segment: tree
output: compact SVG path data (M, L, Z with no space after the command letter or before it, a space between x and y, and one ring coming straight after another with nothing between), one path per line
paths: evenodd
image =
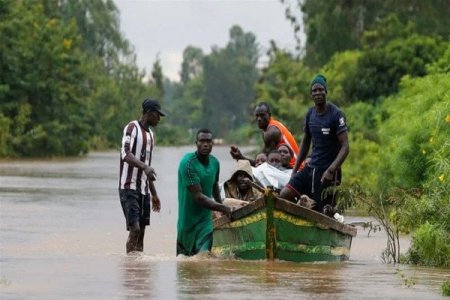
M120 30L119 11L112 0L101 0L97 1L83 0L73 1L69 0L56 1L46 1L47 5L48 13L53 13L58 12L58 14L66 23L74 19L82 38L82 47L88 54L102 58L107 69L111 70L121 59L125 59L126 63L134 60L133 54L128 41L122 35Z
M11 121L9 130L10 136L10 147L7 151L9 155L28 156L46 156L50 154L67 155L76 155L87 151L89 130L85 122L90 116L87 106L89 101L83 99L88 93L87 87L83 83L84 74L83 64L87 61L80 48L80 41L74 23L63 23L58 19L47 17L43 6L37 1L11 3L3 12L0 25L2 47L0 53L2 92L0 96L0 104L1 113ZM17 120L20 126L13 126Z
M373 31L369 31L364 34L364 53L360 58L358 62L357 71L347 77L347 82L345 91L347 98L351 101L377 101L382 97L397 92L399 83L401 79L404 75L414 76L422 76L426 75L426 66L435 61L445 52L445 44L442 39L424 36L414 33L414 25L411 23L407 25L401 23L396 16L392 15L380 22L380 27Z
M158 92L157 94L153 95L153 97L160 98L164 95L164 86L163 81L164 77L162 68L160 62L159 58L154 62L153 66L152 73L151 71L152 78L150 82L155 85L156 88Z
M189 46L183 50L183 61L181 67L181 73L180 75L182 84L186 84L192 79L196 78L202 74L203 70L203 61L204 55L202 49L191 46Z
M450 21L448 17L448 2L444 0L423 1L419 0L387 0L383 1L371 0L297 0L302 11L306 36L305 55L304 59L306 64L313 67L319 67L325 64L336 52L355 49L362 49L361 38L364 31L373 29L377 26L377 22L391 14L396 14L402 24L410 22L415 23L418 34L425 35L440 36L447 39L450 33Z
M203 63L203 68L204 96L202 106L202 117L206 124L214 131L217 136L225 137L229 131L238 128L247 121L250 111L250 104L255 95L254 87L258 77L258 72L256 66L258 59L258 49L255 36L251 33L244 33L242 29L238 26L233 26L230 30L230 40L225 49L214 48L211 54L205 57Z
M263 73L258 82L257 87L257 95L252 104L255 105L259 102L267 102L271 107L272 114L278 119L282 121L295 135L300 133L304 117L309 106L312 105L309 94L309 86L312 76L312 72L299 60L294 58L288 53L278 50L275 44L272 44L272 48L269 52L269 63L267 67L263 69Z
M34 0L30 1L5 1L0 10L0 99L0 156L55 156L78 155L86 153L90 149L116 146L120 138L124 124L139 113L139 105L144 98L157 92L155 85L144 84L142 80L145 74L137 69L134 53L127 56L126 40L114 40L121 35L117 28L118 20L112 1L98 1L86 4L89 9L79 6L79 2L65 1ZM100 31L93 36L90 30L80 34L80 28L83 20ZM126 64L119 61L119 57L128 60Z

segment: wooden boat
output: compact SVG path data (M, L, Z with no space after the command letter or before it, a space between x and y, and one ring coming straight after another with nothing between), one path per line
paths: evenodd
M214 227L212 252L219 256L231 256L247 260L281 260L299 262L324 261L340 261L349 259L352 237L356 236L356 228L339 222L322 214L275 196L271 190L265 188L264 197L252 202L232 212L232 221L226 215L214 220Z

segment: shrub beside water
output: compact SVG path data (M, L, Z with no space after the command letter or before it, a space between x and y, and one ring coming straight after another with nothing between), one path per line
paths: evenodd
M441 288L442 292L443 295L446 296L450 296L450 279L447 279L443 284Z
M419 227L412 236L412 240L411 247L408 252L407 259L410 263L423 265L449 267L450 265L450 234L439 225L431 224L427 222Z

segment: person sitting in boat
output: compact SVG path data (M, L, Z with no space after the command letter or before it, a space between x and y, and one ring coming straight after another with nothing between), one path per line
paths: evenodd
M269 153L267 162L264 163L253 169L253 174L257 183L264 187L271 187L277 191L283 188L285 184L289 181L290 177L290 172L286 173L287 172L281 170L282 166L281 161L281 154L277 150L273 150Z
M289 175L292 171L292 167L290 164L290 162L293 156L293 152L291 148L286 144L280 144L277 149L277 150L280 154L281 158L281 167L280 169L284 171L288 171L289 173Z
M281 156L280 152L278 150L274 149L275 150L270 151L268 155L267 163L272 166L280 170L282 169L282 165Z
M267 156L264 152L260 152L262 153L257 154L255 158L255 167L257 167L263 163L267 161Z
M252 169L249 160L237 160L236 164L230 179L224 182L223 188L226 199L231 198L237 199L245 201L253 201L257 199L262 197L262 193L250 185L247 180L254 181Z
M221 195L224 199L223 198L223 203L229 207L236 209L246 205L251 201L257 200L263 196L263 193L258 190L251 185L248 180L255 182L251 166L249 161L245 160L238 160L232 173L230 178L221 185ZM215 211L213 214L213 219L221 217L223 213Z

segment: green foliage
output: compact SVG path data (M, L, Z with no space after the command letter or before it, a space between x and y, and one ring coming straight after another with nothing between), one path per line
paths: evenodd
M74 23L65 24L59 20L45 15L44 6L35 1L16 3L0 23L2 35L2 45L7 46L1 48L1 64L2 72L0 81L8 88L3 89L0 109L3 114L18 124L10 123L13 128L5 131L11 134L11 148L6 151L6 155L29 156L65 155L73 152L77 153L86 151L82 139L86 138L89 128L68 123L73 115L83 114L86 110L86 103L80 99L87 90L83 85L79 85L82 78L86 75L80 67L85 63L86 59L79 47L80 41ZM75 133L74 139L66 140L63 145L66 149L52 146L60 136L67 138L74 126L80 131Z
M160 99L164 94L163 77L163 73L161 65L159 59L158 59L153 63L153 68L151 73L154 84L158 93L152 96Z
M118 28L118 13L112 1L35 1L9 1L2 7L0 23L0 67L2 71L0 75L0 124L2 131L0 142L0 156L60 156L85 154L89 149L95 149L112 147L119 143L123 127L129 120L138 117L141 102L146 96L162 94L154 84L144 84L142 79L146 75L137 68L132 54L129 50L127 41L123 39ZM157 70L156 74L162 75L162 70ZM127 64L121 63L120 59L126 60Z
M170 85L166 85L165 89L172 92L172 96L171 101L168 105L168 111L171 124L188 129L193 128L198 128L202 127L202 100L204 96L203 76L201 75L195 78L190 78L184 85L173 83ZM169 98L164 100L168 102Z
M203 51L199 48L188 46L183 52L183 61L181 67L181 80L182 84L186 85L191 79L194 79L201 75L203 71L203 60L204 56Z
M252 124L249 124L242 126L236 130L230 131L229 135L226 138L227 142L233 144L242 144L242 141L255 141L254 144L255 143L259 142L260 138L260 130L256 128L257 127ZM249 145L253 143L249 142Z
M367 101L379 101L380 97L389 95L398 91L398 87L401 79L404 75L408 75L412 77L423 76L426 74L426 65L435 61L443 54L445 48L443 43L438 39L413 34L405 38L399 38L391 39L384 45L373 46L365 50L358 63L357 71L346 79L354 83L347 86L346 92L346 96L352 101L362 100Z
M379 135L383 146L381 154L379 167L380 181L380 188L397 186L407 188L415 187L438 181L439 176L448 176L448 157L450 157L450 148L448 142L448 136L450 136L450 128L449 123L446 119L449 110L448 95L450 84L446 75L437 74L418 79L405 78L402 84L400 93L396 96L385 100L384 106L389 117L380 124ZM450 187L448 180L443 182L448 191ZM381 176L386 173L392 176Z
M364 31L361 37L361 42L363 50L368 50L381 47L385 47L389 43L394 40L399 39L406 39L413 34L417 34L415 30L416 30L415 23L410 21L406 22L401 22L397 15L393 14L389 14L389 15L381 19L376 21L374 28Z
M430 223L431 224L438 224L448 231L450 230L450 202L448 194L443 194L442 191L426 191L415 189L413 193L405 193L399 192L397 196L398 201L401 201L402 205L393 214L401 225L404 231L408 232L417 229L420 224Z
M404 78L400 86L400 93L387 99L383 104L384 109L387 116L380 118L379 128L380 152L377 175L378 181L378 190L390 191L397 204L390 212L389 217L404 231L413 231L413 237L408 262L430 265L448 266L449 248L444 245L449 245L450 219L450 183L448 179L450 175L449 159L450 155L450 144L448 140L450 133L450 125L448 94L450 87L447 74L434 74L414 79L408 77ZM399 187L411 192L404 193Z
M203 127L209 127L217 138L233 138L233 134L248 123L250 112L250 102L255 96L255 86L258 76L256 65L259 55L255 36L251 33L246 33L238 26L233 26L230 30L230 40L225 48L214 47L209 55L204 55L201 49L190 46L184 49L180 83L167 82L165 87L166 93L164 98L167 104L171 125L181 127L185 130L193 130Z
M66 24L73 20L76 24L81 37L81 48L90 56L101 58L107 70L113 70L115 66L119 63L120 57L128 57L131 53L128 41L122 35L120 30L119 11L112 0L93 1L87 0L79 0L75 1L67 0L59 1L44 1L47 13L52 15L57 18L61 18Z
M0 157L6 156L9 151L10 143L10 130L11 126L10 123L11 123L10 119L6 117L1 113L0 114Z
M450 296L450 279L446 279L443 284L441 288L442 294L445 296Z
M349 134L350 154L347 158L343 166L344 181L352 184L357 183L371 190L375 191L374 183L377 182L377 174L373 171L379 163L379 139L377 134L376 121L376 117L379 111L379 107L363 102L357 102L345 108L345 112Z
M307 37L306 44L305 62L310 66L318 67L324 65L335 53L350 49L357 49L359 46L359 38L365 28L364 27L367 23L367 14L371 14L374 3L358 1L352 1L352 2L336 0L329 1L307 0L300 5L304 16L304 20L305 32Z
M233 26L230 30L230 40L225 49L214 48L211 54L205 57L203 61L203 73L204 97L202 100L202 118L205 126L211 129L217 137L223 137L227 135L229 131L238 128L248 121L250 101L255 98L255 91L254 87L258 78L256 66L258 58L258 50L255 36L251 33L244 33L242 29L238 26Z
M172 125L166 122L161 122L154 130L155 135L155 139L157 143L157 146L159 146L191 144L194 139L195 141L195 132L186 128L181 127Z
M450 59L450 43L447 43L447 47L445 52L437 61L432 64L427 66L427 70L429 74L449 74L450 72L450 63L449 65Z
M258 87L258 100L265 100L271 104L275 113L297 124L308 106L308 87L311 76L300 76L307 79L302 83L297 75L305 71L302 64L318 68L327 76L329 85L329 100L343 106L349 128L350 154L343 166L344 184L340 187L341 193L339 206L344 209L352 205L365 208L378 220L388 235L388 242L384 258L395 262L399 260L398 231L412 232L414 237L411 247L415 263L442 265L447 263L434 257L432 245L440 247L448 242L450 211L450 161L450 130L449 73L450 69L449 18L445 12L448 4L442 0L425 2L416 0L382 1L307 1L298 1L303 12L307 37L304 60L300 62L285 53L273 55ZM294 13L289 10L286 17L295 25ZM430 228L436 229L435 235L426 240ZM295 87L288 85L289 80L297 80ZM282 102L277 99L292 99L294 103ZM444 256L443 252L448 251L445 247L438 252ZM284 115L285 107L289 112Z
M351 99L347 97L349 89L356 83L352 81L355 77L357 70L359 58L364 54L360 51L352 51L337 52L322 69L319 73L326 74L327 78L330 78L331 80L327 88L331 101L339 106L345 106L351 104Z
M384 19L390 15L395 14L400 23L407 24L407 22L414 23L417 33L424 36L440 36L448 40L450 24L448 16L448 2L444 0L425 1L417 0L397 0L371 1L357 0L353 1L335 0L297 0L302 11L306 37L305 54L304 61L309 66L318 68L328 62L335 53L355 49L363 49L361 36L363 32L385 27L384 25L380 25L380 20ZM286 13L288 19L292 22L292 11Z
M257 96L253 103L253 107L259 102L267 102L271 107L272 115L277 119L283 122L299 140L299 136L307 109L313 104L309 94L310 83L312 78L312 73L303 63L295 59L287 53L273 48L270 54L270 58L269 65L263 70L263 74L256 87L257 91Z
M346 160L343 166L343 174L345 182L351 183L357 183L363 186L367 187L367 189L374 190L373 183L377 181L377 174L373 171L379 163L378 152L379 154L379 145L375 142L363 138L361 133L349 133L349 141L351 153Z
M345 109L350 130L349 135L351 152L344 165L344 182L351 185L357 183L362 185L369 196L356 199L355 205L365 207L372 213L381 209L384 214L377 213L375 216L380 220L384 219L398 230L412 233L412 244L407 256L407 262L430 265L448 266L450 221L450 173L450 144L448 140L450 133L450 109L449 96L450 84L446 65L450 63L448 51L426 69L433 73L420 78L404 77L400 84L399 93L391 96L379 105L372 105L365 103L355 103ZM374 197L369 195L379 193L386 196Z
M450 232L438 225L434 225L427 222L419 227L412 236L412 245L408 252L408 258L410 263L432 266L437 266L450 267Z

